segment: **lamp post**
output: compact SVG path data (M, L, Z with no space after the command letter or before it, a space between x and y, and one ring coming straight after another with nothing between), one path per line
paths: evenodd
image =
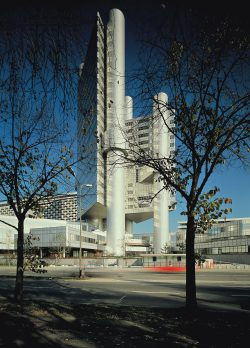
M79 186L80 199L79 203L80 217L79 216L80 226L80 235L79 252L79 277L80 279L84 277L84 273L82 267L82 209L81 198L83 197L82 192L82 188L85 187L91 188L94 186L91 184L82 184L80 185Z
M65 169L76 179L77 185L76 183L76 187L79 187L80 198L79 205L80 215L79 219L80 223L80 232L79 251L79 277L80 279L84 277L83 271L82 268L82 209L81 198L83 197L82 192L82 188L85 187L91 188L94 186L91 184L80 184L74 171L71 166L69 166Z

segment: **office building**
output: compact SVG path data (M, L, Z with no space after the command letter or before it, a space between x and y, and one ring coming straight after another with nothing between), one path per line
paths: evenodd
M47 219L51 219L73 221L77 221L78 216L77 207L77 192L72 193L60 194L50 197L43 198L40 202L39 207L39 213L33 216L32 211L29 212L29 215L33 217L38 217ZM14 213L6 201L2 201L4 202L0 202L0 215L14 216Z
M208 258L223 262L232 262L250 264L250 218L228 218L226 219L221 219L215 220L211 228L206 231L196 233L195 238L195 250ZM186 222L179 222L178 230L176 238L177 244L185 244L186 240Z
M57 254L64 258L67 257L79 257L80 237L80 226L79 222L74 222L62 220L33 218L25 218L24 231L25 237L31 233L32 237L32 246L37 252L40 251L40 257L46 257ZM0 255L11 254L17 250L17 230L10 226L17 226L18 224L17 218L13 216L0 215ZM86 251L89 254L102 254L106 244L106 235L101 231L95 230L94 227L86 223L82 223L82 249Z
M163 183L157 179L157 174L148 167L128 163L124 160L129 154L137 150L156 157L168 157L175 146L173 137L168 131L163 121L162 114L169 127L174 127L174 117L172 112L161 108L161 104L166 105L168 96L164 93L159 93L154 99L151 115L138 117L133 117L133 99L125 94L125 20L121 10L114 9L109 12L109 19L106 25L102 20L100 14L98 14L84 62L80 67L78 106L78 152L79 158L83 158L79 166L77 177L78 186L84 191L81 195L88 197L84 204L84 218L101 230L107 231L107 254L124 255L126 234L133 234L133 223L137 223L154 217L154 233L153 244L154 252L159 253L165 244L169 242L168 212L171 208L174 198L169 191L161 190ZM93 188L90 192L89 197L83 186L87 184L92 184Z

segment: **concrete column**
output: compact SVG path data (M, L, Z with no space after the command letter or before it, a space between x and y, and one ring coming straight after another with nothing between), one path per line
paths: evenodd
M125 146L123 134L125 117L125 22L124 17L121 11L117 9L110 10L109 21L107 27L107 116L108 120L107 124L110 143L110 147L108 151L107 160L109 164L109 171L107 174L109 177L107 205L107 249L109 253L118 256L124 255L125 222L124 168L121 162L121 156L124 152Z
M154 238L153 242L154 246L154 253L160 253L162 248L166 243L170 246L169 221L169 206L170 202L169 195L169 191L164 189L158 196L156 202L155 212L157 216L156 221L154 221ZM153 116L157 119L157 123L159 131L158 135L159 137L159 158L169 157L169 139L168 130L163 121L168 122L169 116L169 111L165 107L168 101L168 98L166 94L162 92L155 96L155 100L153 107ZM160 191L164 185L162 181L157 184L157 190Z
M131 234L133 234L133 221L126 219L125 222L125 227L126 233Z
M108 252L117 256L121 256L125 253L124 249L125 227L125 215L124 192L124 171L122 167L116 166L114 165L112 168L112 177L111 188L112 192L110 204L108 207L107 230L107 240ZM119 158L119 155L115 156Z

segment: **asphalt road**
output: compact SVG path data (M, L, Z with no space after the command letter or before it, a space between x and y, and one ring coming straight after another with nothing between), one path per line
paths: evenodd
M78 269L75 267L57 267L55 268L49 268L48 272L39 276L29 273L25 276L24 289L24 296L27 298L39 299L49 301L60 301L64 303L86 303L90 304L103 303L149 307L179 307L184 305L185 301L185 273L160 273L145 271L138 269L89 269L85 271L88 277L85 281L77 279ZM240 310L238 309L250 310L250 271L208 270L197 272L197 297L200 306L212 308L229 309ZM0 268L0 298L12 297L15 282L14 275L16 270L7 268Z

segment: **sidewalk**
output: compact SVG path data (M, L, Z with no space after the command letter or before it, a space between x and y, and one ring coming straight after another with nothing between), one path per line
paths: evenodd
M1 323L0 334L0 346L8 348L20 347L27 348L55 347L74 348L86 347L90 348L99 347L196 347L245 347L250 338L249 313L226 311L219 308L215 311L202 309L193 314L189 313L184 309L140 308L100 304L96 305L64 305L57 303L35 302L25 301L23 312L17 311L15 305L1 300L0 305L0 317Z

